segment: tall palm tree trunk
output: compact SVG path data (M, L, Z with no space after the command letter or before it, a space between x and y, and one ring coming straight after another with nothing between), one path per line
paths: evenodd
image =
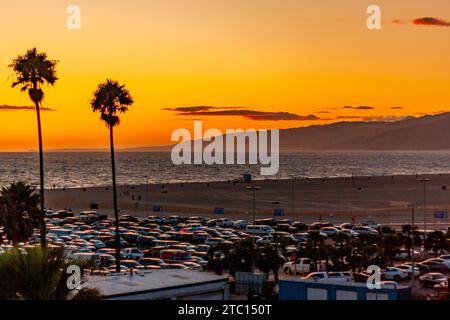
M42 213L41 218L41 225L40 229L41 237L41 247L44 248L46 247L46 231L45 214L44 185L44 169L43 148L42 129L41 124L40 109L39 102L35 102L35 105L37 117L38 132L39 148L39 158L40 180L40 204Z
M110 125L110 138L111 160L112 173L113 189L113 200L115 220L115 224L116 256L116 272L120 272L120 246L119 223L118 209L117 200L117 192L116 183L115 160L114 143L113 132L113 127L114 126Z

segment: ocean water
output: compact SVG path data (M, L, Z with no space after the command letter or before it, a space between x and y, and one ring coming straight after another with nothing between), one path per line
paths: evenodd
M372 176L402 174L419 174L450 173L450 151L422 152L380 152L304 152L281 154L280 159L280 169L277 176L267 177L260 177L260 167L255 165L185 165L177 166L172 164L169 153L117 153L117 179L119 185L136 184L153 183L224 181L240 178L243 173L252 173L256 179L271 178L288 178L292 176L317 178L318 177L334 177L356 175ZM103 186L111 184L110 153L77 153L45 153L45 176L47 188ZM34 153L0 153L0 185L4 186L15 181L24 181L38 186L39 180L38 154Z

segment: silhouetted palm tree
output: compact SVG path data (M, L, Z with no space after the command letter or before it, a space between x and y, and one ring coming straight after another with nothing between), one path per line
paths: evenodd
M266 278L268 281L269 277L270 271L272 271L274 275L274 280L277 284L279 276L279 269L284 265L284 259L279 249L276 245L270 243L258 248L256 264L259 270L260 270L266 274Z
M427 252L432 251L433 252L435 257L436 257L440 254L444 253L450 249L450 244L446 237L444 233L440 231L434 231L429 234L428 235L424 242L424 247Z
M227 244L222 243L218 243L218 244L209 248L208 253L208 260L207 269L212 270L217 274L220 275L223 273L223 270L228 268L228 262L229 258L228 256L231 246Z
M227 256L229 271L232 276L235 276L235 272L239 271L246 272L252 272L252 267L256 252L255 247L253 242L250 238L246 238L234 243Z
M29 248L25 254L17 249L10 250L0 256L0 300L10 299L41 300L64 300L70 298L73 292L70 291L67 286L68 275L66 272L68 265L76 265L80 267L82 277L84 274L84 270L92 267L92 261L80 260L67 260L65 256L62 248L43 248ZM101 296L97 290L88 289L80 291L81 295L74 298L76 299L99 299Z
M334 239L335 241L336 246L338 249L339 262L342 269L344 266L346 262L344 258L350 256L351 252L351 249L349 244L351 240L351 238L348 234L341 232L339 232Z
M21 182L11 184L9 187L3 187L0 191L0 222L3 226L8 239L16 245L20 242L24 242L28 240L32 234L34 229L38 224L40 220L40 211L39 206L40 198L39 194L35 193L35 189L29 185Z
M33 102L36 110L38 130L39 152L40 182L40 196L42 214L41 219L41 246L45 247L46 241L45 209L44 192L44 174L43 151L42 132L40 112L44 94L42 87L45 84L54 85L57 80L55 67L58 61L53 60L49 60L46 53L39 53L35 47L27 51L25 55L17 57L9 67L12 68L16 76L16 78L11 87L21 86L21 91L27 91L30 98Z
M393 261L396 254L400 252L401 243L400 238L397 234L392 233L390 234L384 234L380 242L380 252L385 260L385 262L390 263L388 264L393 265Z
M111 161L113 189L113 200L115 219L115 225L116 229L115 233L116 241L116 271L120 273L120 246L119 223L116 182L115 162L114 141L113 128L118 125L120 122L119 114L127 112L129 108L134 102L128 90L116 81L109 79L104 83L100 84L97 89L91 102L91 107L94 112L98 112L101 114L101 118L106 124L109 129L110 137Z
M321 249L324 245L324 240L319 231L315 230L310 232L310 237L305 248L306 256L308 256L314 263L312 264L314 272L315 270L316 272L318 264L322 258L321 255Z

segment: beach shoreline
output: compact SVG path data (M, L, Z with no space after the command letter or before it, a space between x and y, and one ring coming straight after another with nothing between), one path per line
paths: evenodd
M424 218L423 207L424 186L417 178L426 177L430 179L426 186L427 209L426 216L429 224L434 224L433 211L450 209L450 174L433 174L429 175L363 176L328 178L288 179L257 180L250 183L225 181L212 182L127 185L118 186L119 206L122 214L130 214L141 217L149 215L197 215L209 217L223 217L251 220L253 199L252 192L246 190L246 186L257 185L263 188L255 193L256 218L271 217L275 209L284 209L284 218L309 223L321 219L325 221L348 222L354 218L358 222L373 220L379 223L408 223L411 219L410 203L414 203L416 207L416 220L419 225ZM112 215L112 187L90 187L88 188L60 189L50 189L46 191L46 207L53 209L70 208L74 210L87 210L97 206L99 212ZM214 208L224 208L225 215L214 214ZM154 211L155 207L161 208L162 212ZM435 222L447 223L449 222L440 220ZM294 208L292 208L292 199L294 199Z

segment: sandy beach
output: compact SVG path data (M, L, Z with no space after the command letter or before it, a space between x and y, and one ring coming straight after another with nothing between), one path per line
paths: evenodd
M245 189L249 185L257 185L263 188L256 193L256 205L257 217L271 217L274 209L283 208L285 212L285 217L300 221L311 222L320 219L333 222L351 221L353 216L360 222L372 219L379 223L409 223L411 218L410 203L416 203L416 223L424 223L423 203L424 195L423 183L416 180L421 176L406 176L359 177L289 180L267 180L244 183L225 182L122 186L118 186L119 206L122 214L131 214L142 217L148 214L168 215L172 214L214 216L214 207L225 207L225 217L251 219L252 214L252 192ZM66 189L58 189L48 190L46 200L48 207L53 209L70 208L76 210L86 210L91 208L91 204L97 204L100 212L112 214L112 187L94 187L96 188ZM450 209L450 174L426 176L430 179L426 187L427 224L434 223L433 211ZM163 211L154 213L154 206L161 207ZM294 210L292 213L292 194L294 194ZM445 219L436 222L447 223Z

